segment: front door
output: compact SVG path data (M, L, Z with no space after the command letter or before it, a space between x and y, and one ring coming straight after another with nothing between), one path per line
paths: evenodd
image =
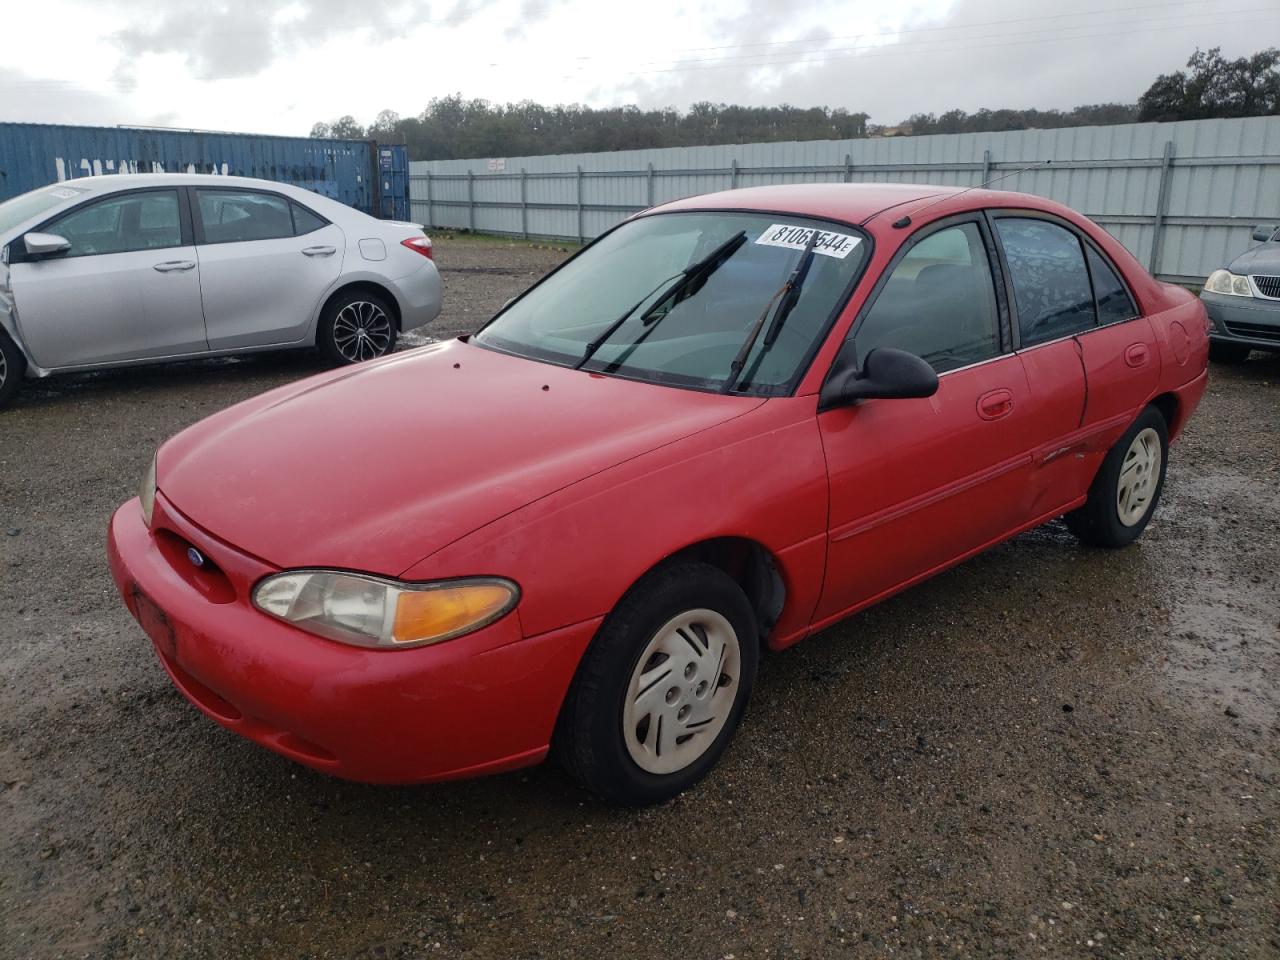
M21 334L36 364L49 369L198 353L207 349L196 254L177 189L127 191L89 202L40 227L40 232L63 236L71 245L65 253L37 259L25 254L21 238L12 246L18 249L10 270Z
M1030 446L1031 396L1021 360L1009 350L1002 303L992 277L990 237L979 216L927 226L898 257L851 333L861 358L880 345L904 349L923 357L939 372L939 389L933 397L922 399L875 399L818 414L829 476L830 496L827 575L815 619L829 620L871 602L1001 538L1026 520L1025 488Z
M322 297L341 272L345 243L343 231L279 194L264 191L195 187L193 193L204 309L210 347L221 350L264 345L297 343L309 335L311 322Z

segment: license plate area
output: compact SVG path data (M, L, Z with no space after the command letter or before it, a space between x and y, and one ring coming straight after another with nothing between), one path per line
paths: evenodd
M144 631L164 654L171 659L175 657L177 644L175 630L168 616L136 584L131 587L131 594L135 616Z

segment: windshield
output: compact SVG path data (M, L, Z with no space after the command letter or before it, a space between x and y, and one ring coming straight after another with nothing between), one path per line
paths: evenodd
M789 394L843 304L867 257L867 242L854 228L777 213L692 212L654 215L626 223L591 246L504 311L472 339L474 343L529 358L636 379L709 390L723 388L740 351L758 329L765 329L744 357L731 392L770 395ZM790 309L778 309L789 279L802 278L799 295ZM807 275L796 272L815 229L820 231Z
M56 186L30 192L13 198L0 204L0 235L5 234L19 225L77 196L85 191L63 186Z

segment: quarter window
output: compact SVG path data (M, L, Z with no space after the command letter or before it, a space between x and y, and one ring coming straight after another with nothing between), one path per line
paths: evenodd
M205 243L239 242L286 238L294 235L293 222L289 202L282 197L264 193L198 189L197 196Z
M1137 311L1125 287L1115 272L1099 254L1090 247L1086 250L1096 299L1099 323L1104 325L1130 319L1137 315Z
M295 203L292 206L295 229L295 234L299 236L313 232L327 225L326 221L305 207Z
M980 230L975 223L967 223L937 231L916 243L897 264L871 309L854 333L860 357L877 347L891 347L908 351L925 359L940 373L994 357L1000 353L999 318L990 266Z
M178 193L174 190L161 190L118 195L78 208L45 228L41 231L63 237L72 244L65 256L72 257L120 253L182 246Z
M1002 217L995 220L1014 288L1022 346L1028 346L1075 334L1093 327L1096 322L1093 295L1079 239L1073 233L1058 225L1039 219Z

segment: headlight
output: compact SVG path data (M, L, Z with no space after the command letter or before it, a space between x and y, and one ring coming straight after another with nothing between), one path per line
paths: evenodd
M157 487L156 480L156 457L153 458L141 483L138 495L145 524L150 528L152 520L155 496Z
M1248 297L1254 297L1249 280L1246 276L1235 275L1224 269L1220 269L1213 272L1208 278L1204 286L1204 290L1225 295Z
M449 640L484 627L508 613L519 600L519 589L513 582L499 578L482 577L425 583L406 583L370 575L323 570L285 572L265 579L253 591L253 603L263 612L325 638L352 645L380 649L402 649Z

